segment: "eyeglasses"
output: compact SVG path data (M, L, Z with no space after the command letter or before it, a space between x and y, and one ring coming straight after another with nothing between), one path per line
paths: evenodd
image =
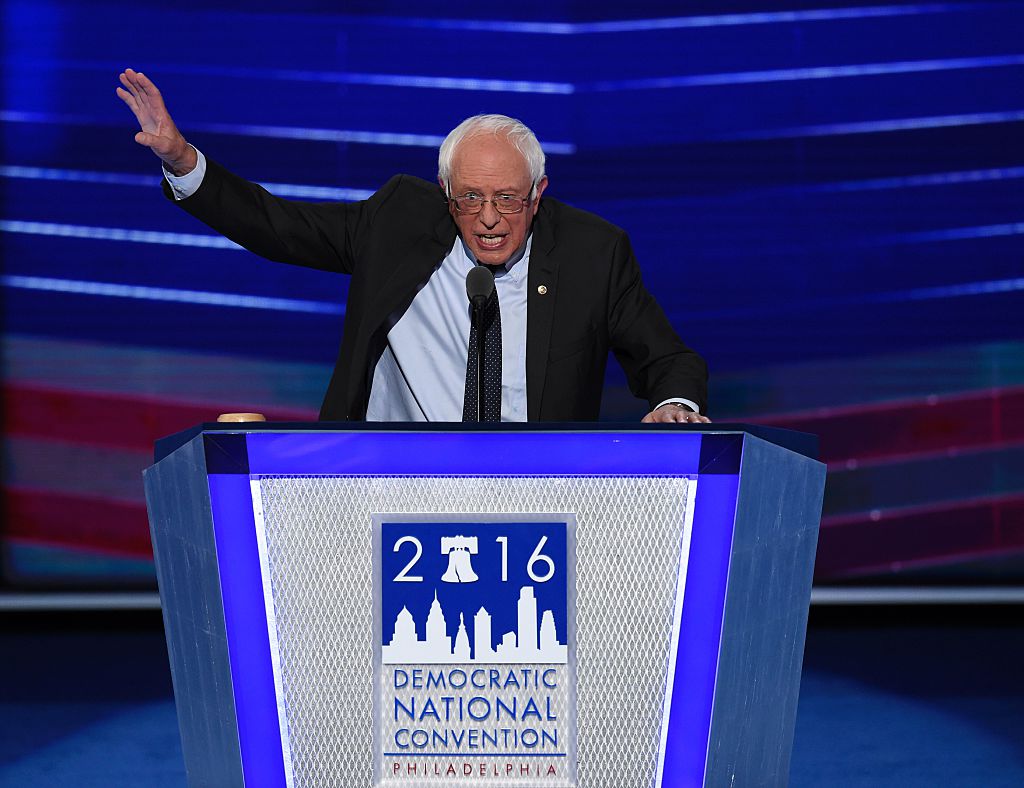
M481 195L471 192L465 194L449 198L460 213L471 215L480 213L486 203L492 203L499 214L514 214L522 212L527 204L533 201L531 196L525 198L510 194L498 194L492 199L486 199Z

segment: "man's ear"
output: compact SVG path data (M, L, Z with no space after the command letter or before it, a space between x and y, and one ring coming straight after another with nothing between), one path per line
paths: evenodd
M533 213L535 215L539 207L539 203L542 195L546 188L549 182L547 176L543 176L537 183L535 189L535 195L533 205Z
M450 198L449 190L446 186L445 182L439 177L438 182L441 189L447 202L447 206L450 214L455 218L456 215L454 203Z

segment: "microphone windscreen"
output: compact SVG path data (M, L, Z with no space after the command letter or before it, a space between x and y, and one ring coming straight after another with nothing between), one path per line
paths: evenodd
M494 289L494 275L486 265L476 265L469 272L466 278L466 287L467 295L470 301L481 305L489 299Z

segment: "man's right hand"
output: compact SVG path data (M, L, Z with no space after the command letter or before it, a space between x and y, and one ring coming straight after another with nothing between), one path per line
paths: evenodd
M135 135L135 141L151 149L174 175L180 176L191 172L197 164L197 155L195 149L189 145L174 123L156 86L143 74L129 68L120 74L120 81L124 87L117 87L117 94L129 107L141 126L141 131Z

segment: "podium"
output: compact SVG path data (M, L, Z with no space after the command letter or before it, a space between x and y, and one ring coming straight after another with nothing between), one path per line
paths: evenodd
M157 443L155 464L144 472L148 509L186 770L191 786L615 786L784 785L787 781L824 477L813 436L751 425L404 425L205 424Z

